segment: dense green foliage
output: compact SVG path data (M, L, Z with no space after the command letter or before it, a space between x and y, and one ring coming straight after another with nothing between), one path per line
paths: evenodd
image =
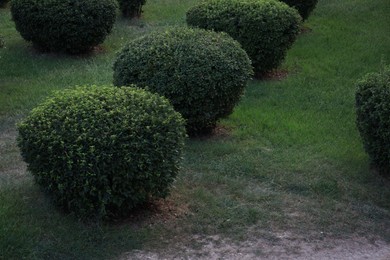
M379 73L371 73L357 83L356 102L357 126L360 132L366 152L368 153L373 164L382 174L390 176L390 66L385 68Z
M262 73L278 67L284 59L287 51L291 46L295 40L299 32L300 18L297 11L280 2L269 0L262 1L252 0L236 1L238 0L209 0L191 8L187 13L187 23L191 26L218 31L224 31L240 42L248 54L257 73Z
M141 15L142 11L142 6L145 5L146 1L147 0L118 0L120 9L123 15L123 16L132 18L134 17L138 17Z
M109 218L113 216L122 215L152 197L165 197L177 173L185 135L184 121L165 98L138 88L127 88L84 86L57 93L36 108L31 113L19 126L18 144L24 159L27 163L29 171L34 175L36 181L54 200L59 206L82 217Z
M167 97L172 103L177 111L181 113L187 121L187 129L190 134L207 132L215 127L217 120L230 114L239 100L252 73L252 70L248 56L238 43L226 34L198 29L180 28L176 28L161 32L155 32L131 42L119 53L114 65L114 84L118 86L133 84L142 87L147 87L151 90Z
M279 0L287 4L291 7L296 8L303 19L304 20L306 20L309 16L316 6L318 2L318 0Z
M71 0L13 0L11 7L12 17L15 23L17 29L25 40L30 41L38 48L47 51L78 53L87 51L98 44L102 43L106 37L111 31L116 18L117 2L114 0L81 0L77 1Z

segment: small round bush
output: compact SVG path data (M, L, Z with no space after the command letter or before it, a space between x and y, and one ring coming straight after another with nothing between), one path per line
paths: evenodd
M31 113L18 127L19 131L18 142L21 153L36 181L58 205L82 218L109 218L122 216L135 207L151 198L166 197L177 173L185 136L184 120L179 113L175 112L169 101L162 97L144 90L131 87L122 88L110 87L83 86L57 93L36 108Z
M180 112L187 121L187 130L190 135L209 132L220 118L229 115L239 100L247 83L251 76L252 72L250 61L247 55L237 42L227 35L199 29L181 28L174 28L163 32L155 32L131 42L119 53L114 64L114 84L118 86L134 84L160 94L168 98L178 112Z
M103 42L106 37L111 31L116 18L117 2L113 0L12 0L11 9L12 17L15 23L17 29L25 40L32 42L35 47L41 50L58 52L79 53L85 52L90 50L95 46Z
M251 59L256 72L260 74L278 67L284 59L287 51L292 45L298 35L301 19L297 11L283 3L272 0L266 0L262 1L254 0L209 0L191 8L187 13L186 19L190 26L219 31L224 31L241 43Z
M379 73L371 73L357 83L356 102L357 124L365 149L369 156L373 165L377 168L379 172L388 177L390 176L390 66L389 66Z
M134 18L135 17L140 17L142 12L142 6L146 4L146 0L118 0L120 9L124 17Z
M315 8L318 2L318 0L279 0L285 3L291 7L296 8L303 19L304 20L306 20Z

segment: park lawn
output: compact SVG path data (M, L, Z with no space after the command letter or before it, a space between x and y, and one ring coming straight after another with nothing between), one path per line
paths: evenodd
M81 223L71 215L67 215L54 208L36 186L21 159L15 141L17 134L15 124L35 106L53 91L76 85L91 84L112 84L112 65L116 52L130 40L155 30L163 30L168 26L185 26L185 11L200 0L148 0L142 19L130 22L119 17L113 32L94 54L79 56L39 53L23 40L14 28L8 9L0 9L0 34L5 37L6 48L0 49L0 259L99 259L114 258L134 249L152 249L156 251L176 250L181 244L197 248L195 237L216 235L234 241L242 241L258 236L275 241L280 233L289 232L317 242L325 238L347 238L357 236L390 242L390 183L379 176L371 169L355 124L354 97L356 80L368 72L378 71L384 63L390 59L390 6L387 0L320 0L317 8L305 24L309 30L300 35L281 68L289 72L287 77L281 80L251 80L244 96L232 115L220 122L218 133L212 137L187 140L182 168L170 196L166 201L137 211L129 219L113 223Z

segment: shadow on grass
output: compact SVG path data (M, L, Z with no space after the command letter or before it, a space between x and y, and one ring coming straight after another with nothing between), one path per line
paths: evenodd
M26 180L18 186L2 187L0 194L0 240L0 259L24 258L31 259L106 259L122 252L134 249L140 249L146 237L150 238L149 230L142 225L138 227L135 225L116 225L84 223L78 222L75 218L70 215L64 215L57 211L30 180Z

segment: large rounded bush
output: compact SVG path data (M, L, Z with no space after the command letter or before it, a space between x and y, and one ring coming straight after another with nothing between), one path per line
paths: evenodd
M106 37L111 31L116 18L117 2L114 0L12 0L11 9L12 17L15 23L17 29L25 40L30 41L38 48L47 51L78 53L85 52L97 45L103 42Z
M120 9L122 13L123 16L132 18L136 17L140 17L142 12L142 6L146 4L146 0L118 0Z
M295 40L299 32L300 22L301 18L296 10L287 6L286 4L272 0L266 0L262 1L254 0L209 0L191 8L187 13L187 23L191 26L226 32L241 43L251 59L256 72L260 74L278 67L284 59L287 51L291 46Z
M114 84L118 86L136 84L141 87L148 87L151 91L163 95L169 99L177 111L181 113L187 121L187 129L189 134L195 134L209 131L215 126L218 119L231 113L239 100L252 73L250 61L247 55L237 42L227 35L199 29L175 28L162 32L155 32L131 42L119 53L114 64Z
M296 8L303 19L304 20L306 20L315 8L318 2L318 0L279 0L287 4L291 7Z
M19 130L18 142L23 158L27 162L29 171L34 175L36 181L54 200L58 205L84 218L89 217L108 218L124 214L136 206L154 197L165 197L177 173L185 135L184 121L179 113L175 112L169 101L164 98L141 89L109 87L83 86L57 93L32 111L30 115L18 126Z
M386 67L382 72L369 74L357 83L356 102L357 126L360 132L364 145L366 151L369 155L372 163L382 174L390 176L390 67Z

